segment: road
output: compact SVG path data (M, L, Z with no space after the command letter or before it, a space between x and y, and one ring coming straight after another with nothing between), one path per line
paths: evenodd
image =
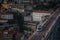
M59 28L60 24L60 15L59 17L55 24L53 29L52 29L51 33L47 39L54 40L60 40L60 26ZM52 34L52 35L51 36L51 34Z
M34 32L35 34L32 34L32 36L28 38L28 40L44 40L52 28L55 23L58 17L58 15L60 14L60 8L59 8L54 12L54 14L50 16L50 19L48 19L49 21L48 24L46 25L46 28L42 31L41 32ZM37 33L37 34L36 34Z

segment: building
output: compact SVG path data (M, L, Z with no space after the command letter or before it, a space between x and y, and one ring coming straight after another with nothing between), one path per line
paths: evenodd
M45 20L43 19L50 17L48 16L52 14L51 13L54 11L52 10L44 11L36 10L38 11L33 11L32 15L33 21L39 21L40 22L41 20Z

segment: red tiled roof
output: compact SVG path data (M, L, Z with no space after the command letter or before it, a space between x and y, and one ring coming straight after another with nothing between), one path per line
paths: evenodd
M0 33L1 36L3 34L1 30Z
M43 13L52 13L54 11L52 10L45 11L43 10L35 10L32 12Z

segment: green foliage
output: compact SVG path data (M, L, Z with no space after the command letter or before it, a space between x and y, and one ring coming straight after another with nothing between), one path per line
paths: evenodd
M14 16L14 18L17 22L19 26L19 32L22 32L23 34L24 30L29 31L33 30L32 29L24 26L24 18L22 14L18 12L13 12Z
M24 26L24 30L27 31L32 31L32 29Z
M32 9L36 10L40 10L38 9L43 10L48 10L53 8L56 4L54 3L46 3L49 5L45 5L42 3L40 4L39 4L35 7Z

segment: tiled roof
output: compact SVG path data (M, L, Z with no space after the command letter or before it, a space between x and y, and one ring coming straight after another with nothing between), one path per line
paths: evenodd
M35 10L32 12L39 13L52 13L54 11L52 10L45 11L43 10Z

